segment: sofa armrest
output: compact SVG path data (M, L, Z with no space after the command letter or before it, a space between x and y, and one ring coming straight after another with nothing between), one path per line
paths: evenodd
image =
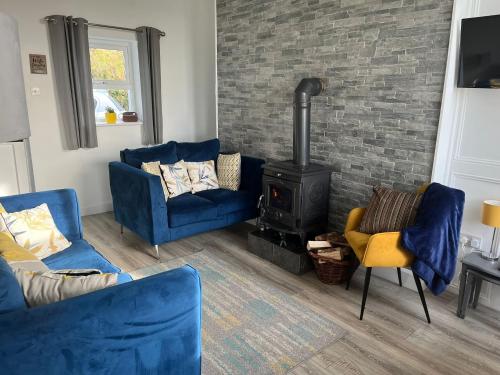
M354 208L349 213L345 227L344 233L357 230L359 227L361 223L363 217L366 210L366 208Z
M262 183L263 169L262 167L266 162L262 159L246 156L241 156L241 182L240 189L243 190L250 191L257 199L262 193Z
M168 229L167 207L161 184L160 177L147 173L142 170L121 162L109 162L110 185L113 202L114 212L116 220L120 223L149 241L152 245L156 245L165 242Z
M386 232L372 235L369 240L367 246L362 263L365 267L398 267L402 268L410 266L413 262L414 256L401 246L401 232Z
M123 284L59 302L35 308L22 310L0 315L0 362L3 373L16 374L94 374L98 373L115 374L140 373L199 374L201 365L201 289L199 275L193 268L187 266L139 280Z

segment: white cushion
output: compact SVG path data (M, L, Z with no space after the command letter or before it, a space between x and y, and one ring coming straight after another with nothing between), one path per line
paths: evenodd
M192 188L191 182L188 173L185 162L182 160L174 164L159 165L169 193L170 198L189 192L191 192Z
M59 252L71 246L71 244L58 229L56 226L47 204L43 204L34 208L12 213L0 213L8 230L18 244L27 249L39 259L43 259Z
M55 271L35 272L22 269L15 269L13 270L17 280L21 286L26 301L29 307L33 307L52 303L85 294L117 284L117 274L104 274L97 270L61 270Z
M192 186L192 193L194 193L207 190L218 189L219 187L218 179L215 171L214 160L199 162L187 162L186 164L189 176Z

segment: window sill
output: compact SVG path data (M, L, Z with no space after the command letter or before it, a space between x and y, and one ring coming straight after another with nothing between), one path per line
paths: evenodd
M114 124L109 124L105 122L97 122L96 125L98 127L122 127L139 126L143 124L143 123L139 121L137 122L128 122L118 121Z

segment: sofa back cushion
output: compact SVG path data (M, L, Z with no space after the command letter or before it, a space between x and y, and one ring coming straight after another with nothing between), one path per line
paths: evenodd
M5 260L0 256L0 314L1 314L17 310L26 307L24 299L22 290L12 270Z
M183 160L186 162L199 162L212 160L216 161L220 150L220 143L218 139L213 139L202 142L192 143L187 142L183 143L177 143L177 156L178 160Z
M160 164L173 164L178 161L176 149L177 143L172 141L158 146L147 147L135 149L126 149L121 151L120 154L121 161L136 168L141 168L142 163L154 162L155 161L160 161Z

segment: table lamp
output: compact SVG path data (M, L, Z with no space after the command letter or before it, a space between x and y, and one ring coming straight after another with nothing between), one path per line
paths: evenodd
M494 227L494 232L490 250L488 253L483 252L482 257L491 261L495 261L499 259L499 252L500 238L498 228L500 228L500 201L494 200L487 200L483 202L482 219L482 223L488 226Z

